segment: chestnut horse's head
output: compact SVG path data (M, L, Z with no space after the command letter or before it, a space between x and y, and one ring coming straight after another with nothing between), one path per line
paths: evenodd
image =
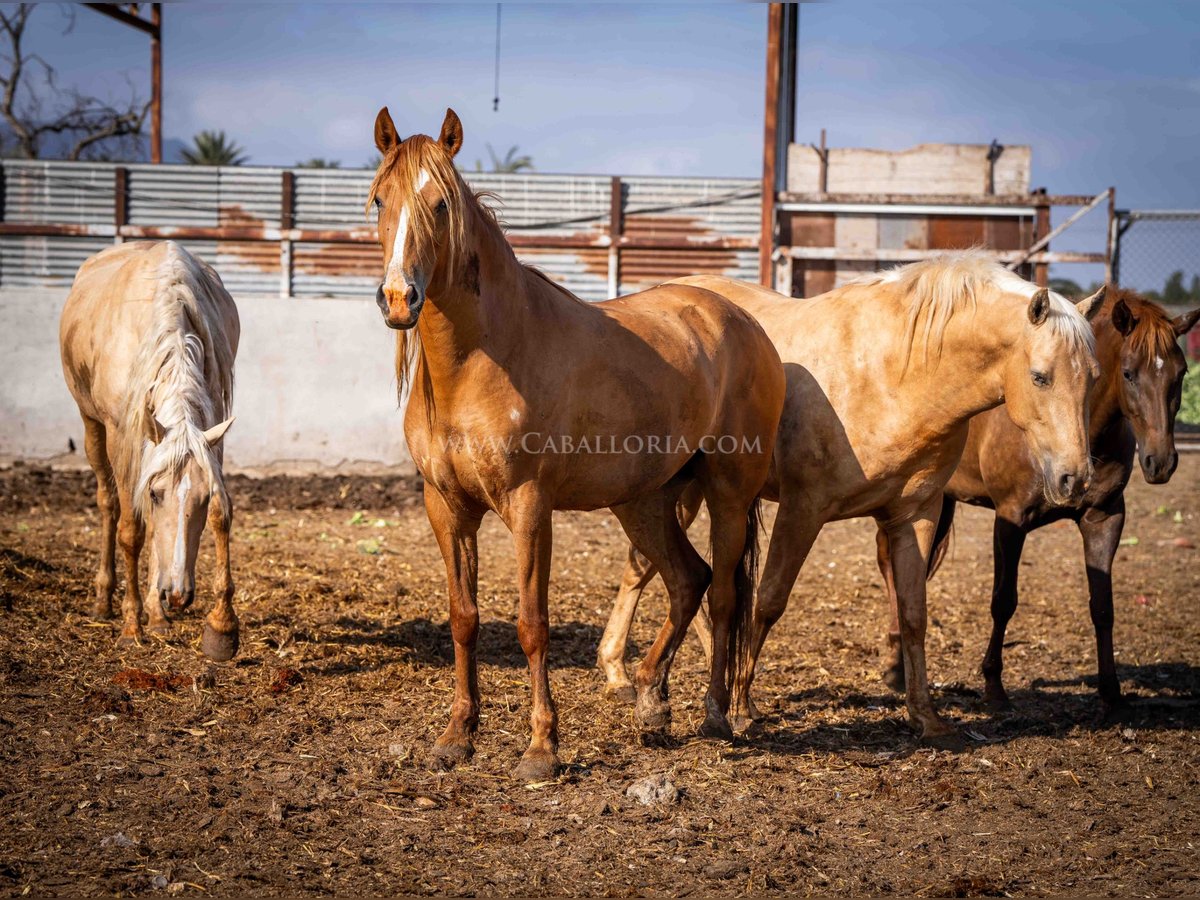
M1171 319L1161 307L1129 292L1123 292L1111 310L1112 326L1123 338L1118 359L1120 371L1117 388L1121 411L1131 424L1137 441L1140 464L1146 481L1155 485L1167 482L1176 468L1178 457L1174 442L1174 423L1181 401L1182 381L1188 366L1177 339L1189 331L1200 318L1200 308Z
M1025 305L1024 334L1011 355L1004 377L1005 404L1010 418L1023 432L1033 459L1042 467L1044 496L1053 504L1064 505L1079 501L1092 474L1088 428L1088 394L1100 371L1094 352L1094 336L1088 321L1097 314L1103 303L1104 289L1074 305L1056 293L1020 282L1032 291Z
M369 192L368 207L373 203L378 211L378 232L384 255L385 275L375 297L389 328L409 329L416 325L428 291L457 267L464 241L464 186L452 162L461 147L463 136L461 122L453 110L448 109L437 141L423 134L400 139L386 106L378 114L374 129L375 142L383 158Z

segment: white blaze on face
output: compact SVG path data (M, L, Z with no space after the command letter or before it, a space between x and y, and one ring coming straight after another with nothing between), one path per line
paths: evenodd
M1155 357L1155 365L1156 371L1161 372L1165 364L1165 360L1161 357Z
M185 520L187 500L191 485L190 476L186 470L177 488L178 507L178 522L171 574L173 582L178 585L182 584L184 573L186 550Z
M407 202L402 208L400 213L387 280L389 284L395 286L399 283L408 286L404 257L409 227L409 212ZM429 182L429 175L427 171L421 169L413 193L419 192Z

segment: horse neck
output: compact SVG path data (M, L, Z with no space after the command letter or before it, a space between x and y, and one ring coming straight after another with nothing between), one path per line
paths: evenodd
M435 394L474 357L481 353L503 364L517 344L528 341L530 319L537 318L547 296L540 279L520 264L499 227L485 212L468 204L467 238L457 271L438 271L417 326L420 337L420 364L424 379L431 383Z
M1094 444L1125 417L1120 405L1121 363L1122 336L1112 324L1110 317L1106 315L1094 323L1096 339L1096 355L1100 370L1100 375L1089 396L1089 440Z
M973 315L964 310L952 316L946 326L939 355L931 348L928 362L922 362L922 352L917 345L912 348L912 364L924 370L917 380L924 397L926 427L940 433L950 433L965 425L970 418L1003 402L1005 369L1023 332L1024 310L1011 308L1006 305L979 302Z

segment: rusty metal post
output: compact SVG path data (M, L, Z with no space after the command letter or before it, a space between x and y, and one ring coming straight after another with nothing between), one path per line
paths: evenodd
M783 3L770 3L768 11L768 27L766 57L766 77L764 118L764 134L759 261L760 283L766 287L773 287L772 257L774 246L776 210L776 178L778 164L778 101L782 71Z
M154 28L151 38L151 80L152 84L151 113L151 163L162 163L162 60L161 39L162 3L152 3L151 8L151 23Z
M114 236L114 243L118 244L123 242L122 230L127 223L128 217L128 169L123 166L116 166L114 170L114 198L113 221L115 231Z
M280 297L289 299L292 295L292 270L293 242L291 236L295 220L295 176L292 170L284 170L281 175L280 216Z
M623 232L623 188L621 179L618 175L611 178L610 199L609 237L611 242L609 246L608 273L608 293L610 297L617 297L620 292L620 243Z
M1050 205L1045 197L1039 197L1035 201L1036 209L1034 241L1035 243L1049 233L1051 229L1050 220ZM1041 287L1046 287L1048 283L1048 263L1040 262L1034 265L1034 282ZM1046 253L1050 249L1048 244L1043 249Z
M1115 275L1114 253L1117 237L1117 220L1115 204L1115 187L1111 186L1108 190L1108 223L1105 250L1105 284L1116 284Z

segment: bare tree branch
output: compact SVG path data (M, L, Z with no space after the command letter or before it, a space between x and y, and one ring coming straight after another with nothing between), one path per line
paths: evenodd
M54 68L38 55L25 53L21 46L34 4L22 3L14 10L0 9L0 37L7 37L8 49L0 57L6 68L0 71L0 115L11 130L17 155L27 158L37 158L41 155L43 138L49 135L67 135L74 140L65 157L72 160L135 150L151 105L138 103L136 89L130 83L130 98L127 104L118 105L84 94L78 90L58 87ZM34 87L32 73L34 64L41 67L42 82ZM74 24L74 12L68 12L67 32Z

